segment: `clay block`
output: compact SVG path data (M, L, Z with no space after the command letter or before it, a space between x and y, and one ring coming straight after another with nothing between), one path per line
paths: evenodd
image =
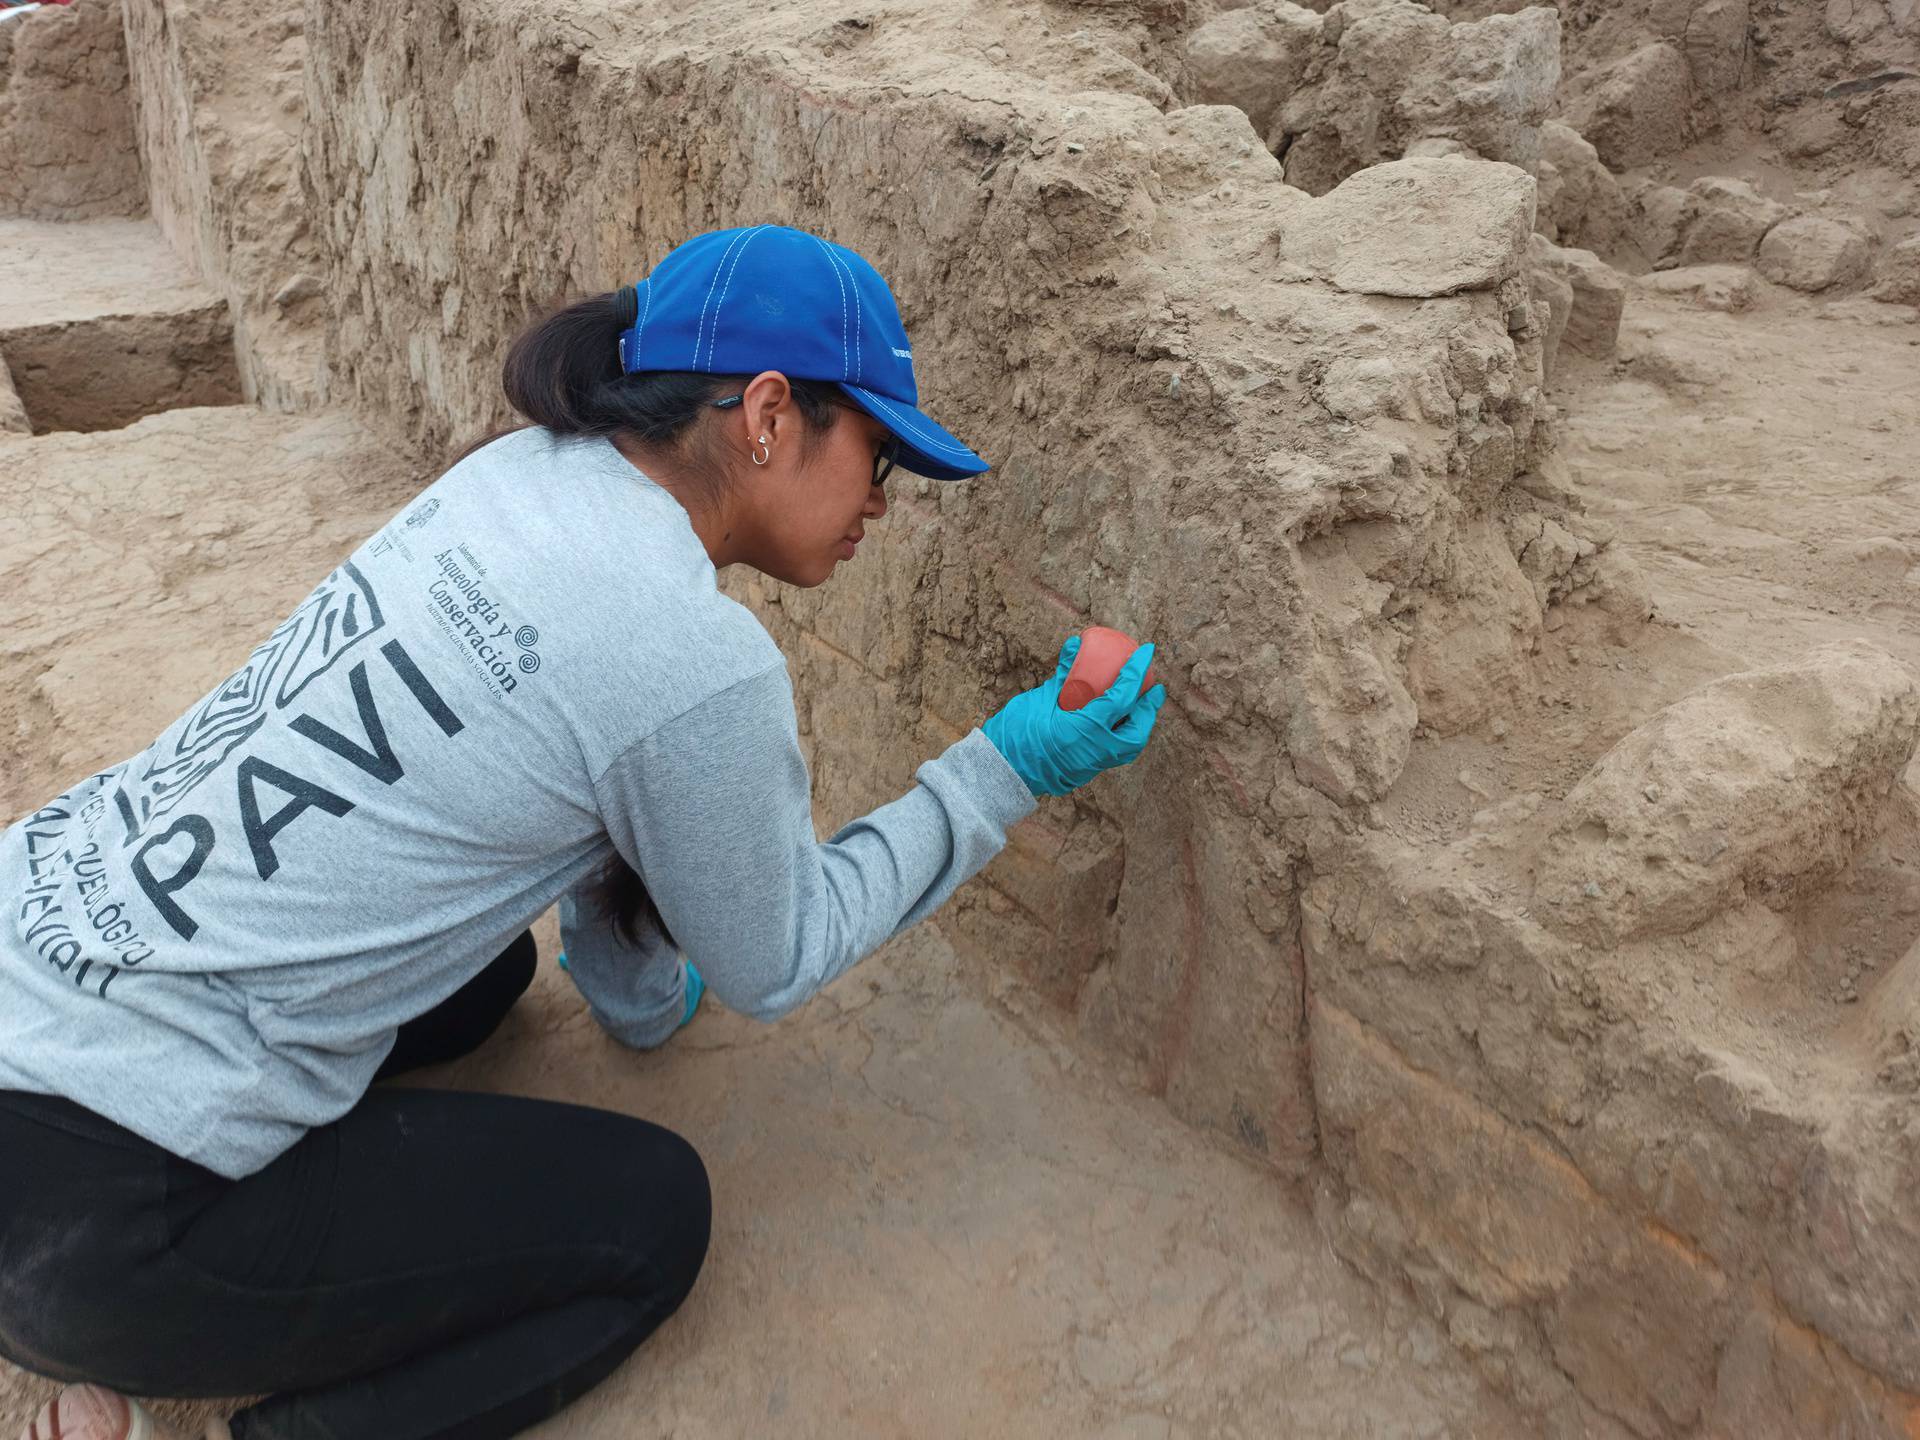
M1713 97L1729 94L1738 88L1747 69L1751 0L1694 0L1686 7L1684 21L1680 27L1682 53L1686 59L1692 91L1698 96Z
M1543 380L1551 381L1557 356L1573 306L1574 292L1570 281L1551 266L1535 265L1529 268L1529 283L1536 300L1547 309L1547 317L1543 337Z
M1633 51L1605 71L1570 108L1566 119L1594 145L1602 161L1614 171L1632 169L1685 146L1691 78L1685 56L1671 44L1657 42Z
M1534 186L1530 177L1513 166L1450 157L1403 159L1363 170L1298 214L1283 234L1283 254L1345 291L1398 296L1438 296L1493 286L1519 273L1534 215Z
M1701 177L1688 187L1692 213L1679 249L1679 262L1684 265L1723 263L1742 264L1750 262L1767 232L1787 214L1786 207L1762 195L1748 183L1725 177Z
M1680 187L1643 183L1632 189L1629 228L1633 238L1656 268L1674 265L1686 230L1697 210L1698 200Z
M1739 313L1751 309L1757 298L1759 284L1752 270L1744 265L1700 265L1655 272L1643 278L1642 283L1659 293L1683 296L1703 308L1729 313Z
M1726 1326L1724 1277L1710 1263L1616 1213L1566 1160L1470 1098L1416 1072L1350 1015L1319 1001L1311 1009L1316 1091L1329 1159L1350 1186L1392 1206L1403 1228L1406 1265L1438 1268L1460 1292L1489 1309L1522 1307L1532 1319L1523 1343L1544 1348L1599 1408L1646 1434L1668 1434L1697 1420L1711 1394L1719 1336Z
M1899 1316L1914 1312L1920 1276L1920 1205L1905 1178L1920 1159L1915 1138L1898 1119L1920 1081L1910 1060L1920 1028L1907 1001L1920 990L1920 951L1888 969L1870 997L1856 1034L1824 1039L1831 1003L1801 991L1795 934L1805 923L1754 904L1719 915L1684 938L1587 947L1544 930L1530 912L1528 875L1558 812L1524 797L1485 813L1468 836L1437 851L1376 834L1311 852L1314 877L1302 897L1302 935L1316 1002L1351 1014L1417 1070L1547 1140L1620 1213L1644 1218L1766 1298L1766 1303L1845 1350L1856 1364L1902 1390L1920 1389L1920 1343ZM1620 1322L1638 1324L1630 1290L1621 1291Z
M1832 1338L1792 1319L1764 1292L1736 1285L1712 1258L1595 1190L1563 1154L1476 1100L1408 1064L1383 1038L1346 1012L1319 999L1310 1007L1316 1090L1328 1160L1346 1185L1345 1236L1369 1260L1387 1259L1417 1276L1423 1293L1449 1315L1450 1327L1500 1382L1512 1385L1533 1369L1572 1376L1596 1423L1623 1420L1634 1435L1848 1436L1856 1440L1909 1440L1920 1398L1868 1370Z
M1321 17L1304 7L1282 1L1228 10L1201 26L1187 39L1187 55L1196 99L1202 103L1234 105L1244 111L1257 131L1264 134L1276 109L1297 87L1317 41Z
M1722 1351L1713 1402L1707 1414L1708 1433L1752 1440L1802 1440L1806 1437L1844 1437L1848 1440L1910 1440L1920 1419L1920 1397L1894 1387L1863 1369L1839 1347L1815 1332L1771 1311L1756 1308L1744 1314Z
M1882 256L1876 271L1877 283L1871 293L1874 299L1890 304L1920 305L1920 236L1912 236L1893 246Z
M1596 148L1570 126L1549 120L1541 126L1541 158L1538 170L1540 191L1537 220L1539 230L1558 244L1608 252L1624 238L1628 223L1628 206L1618 181L1600 161Z
M1851 283L1866 275L1871 250L1865 237L1852 227L1823 217L1802 215L1775 225L1760 244L1757 268L1770 280L1799 290L1813 292Z
M1573 291L1572 308L1566 324L1563 343L1582 354L1598 359L1611 358L1617 347L1619 327L1624 312L1626 288L1624 278L1588 251L1558 247L1537 234L1530 240L1530 257L1537 266L1553 271L1568 281Z

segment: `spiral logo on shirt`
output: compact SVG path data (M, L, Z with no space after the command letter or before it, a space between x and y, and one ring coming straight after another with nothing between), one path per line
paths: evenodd
M433 555L440 573L426 588L432 610L446 631L468 648L473 665L485 675L497 693L513 693L521 677L533 675L542 668L542 659L532 648L541 636L536 625L509 620L503 612L506 605L478 557L462 542Z
M386 623L381 605L365 575L349 561L330 573L248 658L243 664L129 766L116 795L130 839L159 823L277 711L287 708L313 680L330 670L342 656L383 629Z
M522 624L514 631L513 640L522 652L517 658L517 666L523 673L532 674L540 668L541 662L540 656L531 649L539 641L539 632L536 627L530 624Z

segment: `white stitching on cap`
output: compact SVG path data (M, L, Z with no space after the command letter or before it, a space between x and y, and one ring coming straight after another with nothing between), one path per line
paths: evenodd
M642 283L646 285L646 294L642 312L638 324L634 329L633 354L633 366L637 371L640 361L641 343L647 316L650 306L651 291L650 279Z
M854 300L855 335L853 355L854 359L854 380L862 380L863 358L863 308L857 283L850 266L843 257L830 250L829 257L839 269L845 272Z
M837 265L831 252L817 236L811 236L826 256L840 294L842 327L843 377L850 368L847 352L847 337L846 290Z
M925 417L909 407L905 407L877 395L867 394L862 396L890 411L898 408L903 417L903 427L912 430L914 421L932 424ZM966 447L942 440L933 435L925 435L923 444L958 454L971 456L975 454Z
M693 370L701 368L701 336L707 332L707 308L714 300L714 286L720 283L720 267L726 264L726 257L733 254L733 248L753 232L750 226L726 242L726 248L714 262L714 272L707 284L707 298L701 302L701 318L693 328Z
M732 236L716 264L703 305L703 309L696 328L696 343L690 368L697 370L699 366L699 356L707 313L712 301L713 290L719 279L720 271L733 251L751 232L750 228Z
M708 341L708 362L712 364L717 346L717 329L724 310L724 301L737 267L754 237L763 230L770 227L766 225L754 226L744 238L727 269L727 279L722 288L719 299L714 308L712 331ZM696 366L698 362L698 345L696 345Z

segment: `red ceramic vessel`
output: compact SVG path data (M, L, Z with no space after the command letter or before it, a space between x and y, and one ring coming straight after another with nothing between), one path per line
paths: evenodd
M1140 644L1122 631L1094 625L1082 633L1080 646L1058 698L1059 707L1068 710L1078 710L1111 687L1129 658ZM1143 694L1159 681L1156 671L1151 664L1139 692Z

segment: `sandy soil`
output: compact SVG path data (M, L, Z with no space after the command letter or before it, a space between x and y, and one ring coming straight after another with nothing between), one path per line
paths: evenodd
M1911 663L1920 663L1920 464L1920 327L1909 310L1866 302L1818 303L1774 287L1746 314L1719 313L1641 285L1630 298L1618 361L1602 366L1574 356L1560 400L1566 410L1564 452L1592 511L1614 519L1654 583L1661 613L1702 638L1761 663L1834 639L1864 636Z

